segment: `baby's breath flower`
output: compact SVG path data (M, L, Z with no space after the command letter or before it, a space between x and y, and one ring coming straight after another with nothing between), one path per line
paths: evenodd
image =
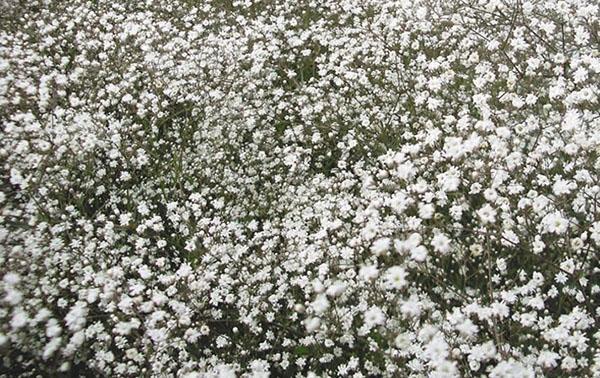
M373 0L146 2L72 0L68 2L1 2L0 33L0 354L3 370L19 375L186 376L190 377L273 376L487 376L491 377L592 376L599 369L597 320L599 217L600 130L598 104L597 4L591 0L501 2Z

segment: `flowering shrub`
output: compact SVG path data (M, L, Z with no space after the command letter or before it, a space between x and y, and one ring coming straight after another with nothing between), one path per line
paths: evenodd
M80 375L222 377L233 376L463 376L516 377L600 376L600 285L600 152L598 4L590 0L477 1L473 0L319 0L281 1L249 0L105 1L6 1L0 3L0 186L0 373L13 376L72 374Z

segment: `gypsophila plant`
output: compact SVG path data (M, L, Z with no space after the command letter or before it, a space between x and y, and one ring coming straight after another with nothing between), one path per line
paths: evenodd
M182 0L166 1L6 0L0 2L0 366L1 376L242 377L600 377L600 218L599 5L593 0Z

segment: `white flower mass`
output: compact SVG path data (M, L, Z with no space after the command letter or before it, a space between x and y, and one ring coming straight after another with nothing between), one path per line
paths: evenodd
M0 377L76 376L148 377L600 377L600 44L599 3L591 0L138 0L5 0L0 2Z

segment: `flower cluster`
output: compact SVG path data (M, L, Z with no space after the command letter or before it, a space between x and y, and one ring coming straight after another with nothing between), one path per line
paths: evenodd
M322 0L26 1L0 2L0 374L15 376L59 375L226 377L306 376L523 377L546 376L600 376L600 222L599 5L590 0Z

